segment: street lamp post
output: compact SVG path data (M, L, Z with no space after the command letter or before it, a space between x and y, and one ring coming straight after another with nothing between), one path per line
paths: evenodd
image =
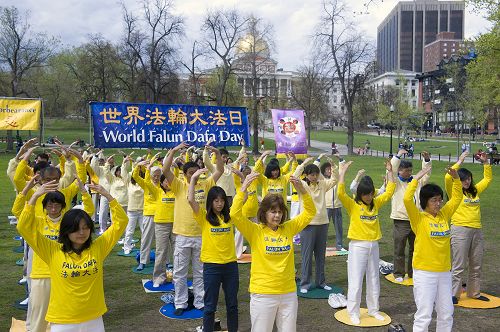
M393 132L392 119L392 115L394 111L394 105L391 105L390 108L390 146L389 157L392 158L393 156Z

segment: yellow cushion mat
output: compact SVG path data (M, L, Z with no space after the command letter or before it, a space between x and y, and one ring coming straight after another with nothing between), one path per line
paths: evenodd
M13 332L26 332L26 325L25 321L21 320L18 320L12 317L12 321L10 330L8 331ZM46 331L50 332L50 323L47 327Z
M396 282L393 274L387 274L389 275L385 275L385 279L393 283L406 286L413 286L413 280L412 278L408 278L408 277L407 273L404 278L403 282Z
M461 296L458 302L457 306L468 308L483 309L488 309L500 307L500 298L498 297L481 292L481 295L486 297L491 300L489 301L483 301L467 297L466 292L462 292Z
M379 313L386 319L383 321L378 320L368 315L368 309L364 308L360 308L360 325L354 325L351 321L346 308L336 312L334 316L338 321L347 325L353 326L364 327L371 327L382 326L387 325L391 323L391 319L388 315L383 312Z

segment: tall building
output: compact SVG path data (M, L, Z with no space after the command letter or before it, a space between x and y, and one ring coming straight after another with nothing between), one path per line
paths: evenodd
M424 47L424 65L423 72L428 72L433 71L438 69L438 64L444 59L450 58L451 56L460 54L460 53L465 51L465 47L464 43L462 39L458 39L454 37L454 32L442 32L437 35L436 40L428 44Z
M415 1L400 1L378 27L377 34L377 52L378 74L387 72L404 70L422 73L424 60L424 46L435 41L438 33L443 32L454 32L454 39L464 39L464 11L465 5L464 1L413 0Z

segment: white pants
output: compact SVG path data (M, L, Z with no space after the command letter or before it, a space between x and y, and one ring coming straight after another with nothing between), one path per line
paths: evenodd
M99 218L100 232L103 233L107 228L107 223L109 220L109 203L106 197L102 196L100 197L99 210Z
M123 246L123 250L130 250L134 247L132 247L132 243L133 235L135 231L136 226L138 223L142 234L143 230L143 210L139 210L137 211L127 211L127 215L129 219L125 233L124 241Z
M145 264L149 263L150 257L150 251L154 236L154 216L143 216L143 230L141 235L140 258L140 263Z
M295 217L299 215L300 213L300 202L298 201L292 201L290 205L290 219Z
M94 193L94 194L91 195L92 201L92 202L94 205L94 212L92 216L91 216L94 221L97 219L97 214L99 206L98 202L99 198L99 194Z
M76 324L59 324L51 323L51 332L105 332L102 316L92 320Z
M413 290L415 302L417 307L417 311L414 316L413 332L427 331L431 321L434 307L435 306L437 317L436 331L441 332L447 332L452 330L454 309L452 301L452 279L451 272L431 272L417 269L413 269Z
M202 240L201 237L188 237L180 235L176 235L175 239L174 260L173 280L175 291L175 308L187 308L188 302L188 296L187 277L190 259L192 264L193 280L194 306L199 309L204 307L203 263L200 261L201 245Z
M250 309L252 332L272 332L275 320L278 332L295 332L296 328L298 301L296 293L292 292L293 293L281 294L259 294L251 293Z
M31 278L31 289L29 295L29 303L27 313L26 324L28 332L45 332L47 328L48 323L44 320L47 312L50 296L51 278L41 278L35 279Z
M242 234L241 234L237 228L235 228L235 233L234 235L235 243L236 257L239 259L243 253L243 239L244 239Z
M380 279L379 281L379 246L378 241L363 241L351 240L349 244L348 267L348 285L347 308L348 314L360 317L360 305L361 299L363 278L366 274L366 301L369 315L373 315L379 312Z

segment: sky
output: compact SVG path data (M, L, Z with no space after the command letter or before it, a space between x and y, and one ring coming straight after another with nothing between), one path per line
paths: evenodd
M207 9L223 8L228 9L235 8L244 13L252 13L274 26L275 51L272 56L284 70L294 70L304 62L308 55L308 45L321 13L321 0L247 0L243 1L231 0L174 0L176 14L184 17L186 33L181 46L181 53L187 57L193 41L200 38L200 28ZM34 31L44 32L59 39L64 46L74 46L87 42L89 34L99 34L113 42L118 42L125 32L120 1L111 0L2 0L1 6L15 6L24 13L25 9L30 11L30 23ZM397 0L344 0L351 9L353 18L358 24L360 30L375 43L377 27L398 2ZM487 20L473 12L467 7L465 17L465 38L471 38L488 30L490 26ZM126 6L137 14L140 7L136 0L124 0ZM363 5L369 1L368 13L358 14L366 11Z

